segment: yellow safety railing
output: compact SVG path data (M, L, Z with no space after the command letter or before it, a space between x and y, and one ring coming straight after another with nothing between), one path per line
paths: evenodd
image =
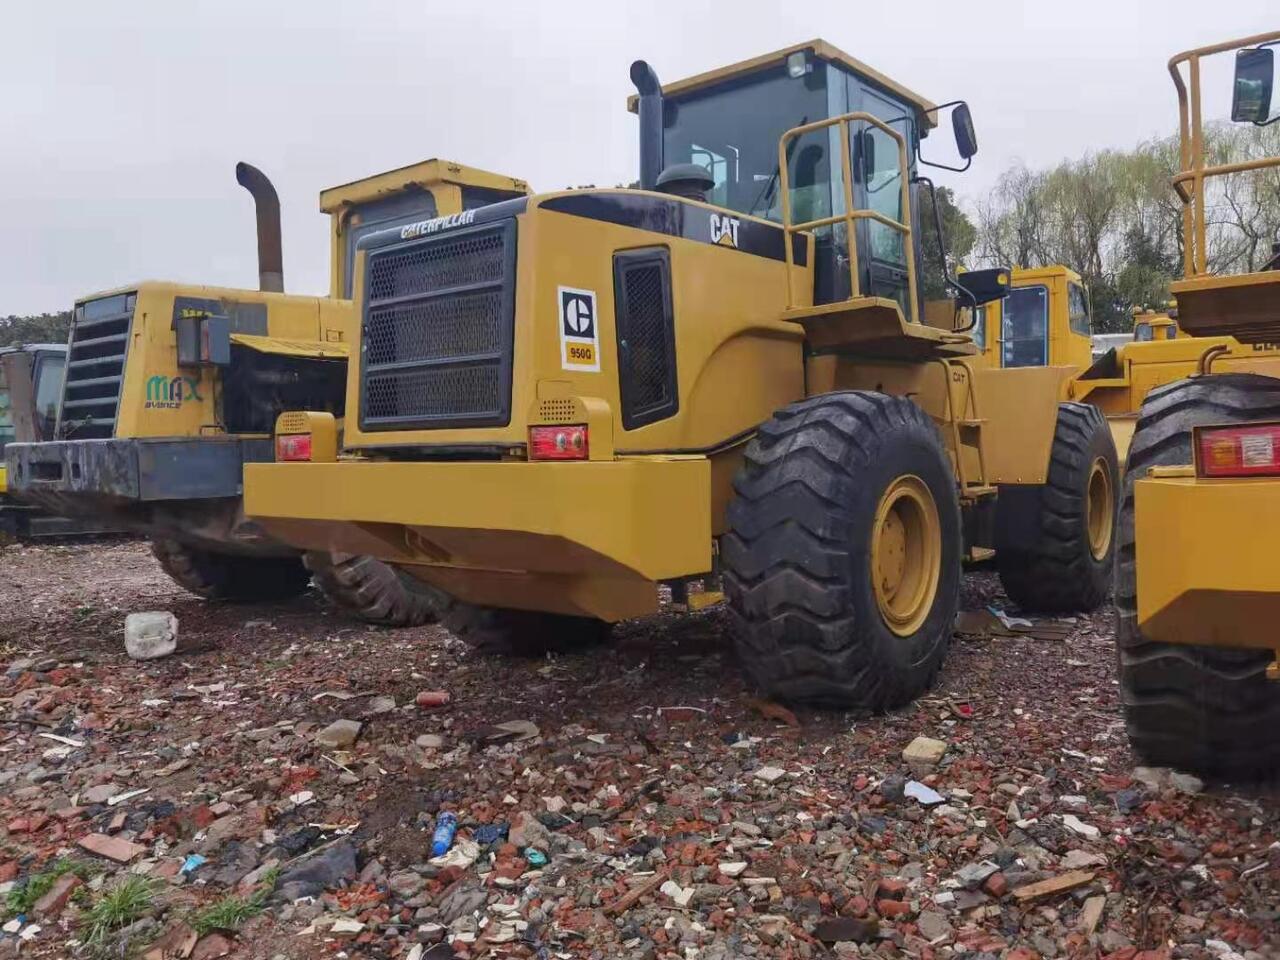
M792 237L796 233L845 222L852 300L861 296L855 222L858 218L872 220L901 233L905 251L911 322L919 323L914 246L912 241L908 155L908 145L904 136L879 119L865 112L853 112L789 129L780 137L778 166L782 205L789 306L794 307L796 303L794 287ZM787 149L789 142L797 137L839 124L842 184L844 203L844 213L792 224ZM856 208L853 201L850 125L855 122L865 122L883 131L893 139L897 146L903 221L896 221L873 210Z
M1178 94L1180 121L1180 170L1171 181L1183 204L1184 276L1189 279L1207 274L1207 229L1204 182L1209 178L1271 167L1280 166L1280 157L1270 157L1213 166L1205 166L1201 100L1200 63L1202 58L1264 43L1280 40L1280 30L1185 51L1171 58L1168 67ZM1188 63L1188 80L1184 82L1181 66Z

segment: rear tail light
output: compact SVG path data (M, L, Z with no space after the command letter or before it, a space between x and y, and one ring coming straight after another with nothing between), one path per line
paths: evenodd
M562 426L534 426L529 428L529 460L588 460L588 429L586 425L564 425Z
M311 434L299 434L297 435L278 435L275 440L276 450L276 460L282 462L302 461L307 462L311 461L313 451Z
M1196 471L1198 476L1209 478L1265 476L1280 476L1280 422L1259 425L1200 428L1196 434Z

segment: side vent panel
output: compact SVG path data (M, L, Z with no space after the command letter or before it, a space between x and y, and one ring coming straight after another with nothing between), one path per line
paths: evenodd
M623 428L630 430L670 417L678 411L678 400L670 260L665 246L618 252L614 258L616 324Z

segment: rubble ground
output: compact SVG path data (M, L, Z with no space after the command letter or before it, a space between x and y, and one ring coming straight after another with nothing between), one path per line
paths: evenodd
M665 614L620 626L608 646L540 661L477 656L439 627L391 631L354 624L312 593L287 606L208 604L185 594L164 577L141 542L116 542L0 548L0 956L284 957L730 958L748 957L1201 958L1232 960L1280 956L1280 796L1274 786L1207 784L1177 772L1134 768L1117 702L1109 611L1058 621L1058 633L955 641L935 690L888 717L795 709L754 699L733 660L723 613ZM182 643L173 655L140 662L125 655L124 616L145 610L175 613ZM1005 603L993 574L977 570L965 577L964 608ZM445 856L430 857L437 813L455 812L460 828Z

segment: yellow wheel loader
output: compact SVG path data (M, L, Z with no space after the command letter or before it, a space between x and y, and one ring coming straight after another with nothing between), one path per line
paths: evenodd
M1172 341L1199 352L1198 374L1156 387L1146 395L1131 445L1124 485L1115 596L1121 693L1130 742L1145 762L1232 776L1274 770L1280 762L1280 641L1280 570L1274 555L1280 536L1280 355L1267 351L1280 337L1280 254L1258 272L1226 276L1209 274L1206 253L1207 220L1215 178L1280 166L1280 156L1227 164L1206 164L1200 82L1202 60L1218 53L1236 54L1232 120L1268 124L1278 31L1192 50L1175 56L1169 63L1180 105L1181 169L1172 180L1184 210L1184 277L1172 285L1180 328L1191 338Z
M1222 347L1215 355L1218 370L1249 369L1270 356L1280 357L1280 344L1271 342L1243 343L1229 336L1192 339L1179 330L1175 306L1164 312L1134 310L1133 332L1129 340L1093 359L1088 299L1079 275L1065 266L1055 265L1033 269L1015 268L1011 271L1011 288L1005 299L978 308L972 334L989 364L1007 367L1048 364L1074 367L1077 374L1067 381L1063 399L1095 405L1107 419L1121 462L1125 459L1143 400L1153 388L1195 374L1206 348Z
M950 309L926 311L917 277L925 180L922 144L947 109L964 167L977 149L967 105L933 103L830 45L816 40L662 87L647 63L632 64L640 131L640 189L592 189L535 195L482 208L466 224L412 224L364 237L355 258L359 341L351 356L342 455L333 417L322 411L286 412L277 423L278 463L246 466L246 512L276 537L304 548L373 554L449 594L445 624L477 647L533 653L599 641L614 622L655 612L663 584L692 606L714 599L722 577L737 651L747 672L768 694L793 700L887 709L928 688L943 661L957 609L962 557L997 549L1021 557L1026 573L1008 585L1027 606L1071 609L1099 604L1109 587L1116 460L1104 419L1090 406L1059 402L1068 368L989 369L961 319L1007 292L1008 270L974 271L952 280Z
M526 194L524 182L436 159L321 192L320 205L331 225L331 288L327 297L284 295L278 195L268 179L249 164L238 164L235 176L255 199L260 290L243 290L147 281L84 298L75 304L56 425L44 442L11 444L5 451L11 493L60 515L104 518L147 535L163 568L180 585L201 597L238 600L278 599L302 592L312 577L333 600L372 622L406 626L435 617L434 597L421 581L400 574L369 557L317 551L305 556L244 517L241 501L243 464L273 458L272 429L279 412L299 405L343 415L347 361L355 321L351 300L352 266L359 237L404 222L463 223L478 206Z

